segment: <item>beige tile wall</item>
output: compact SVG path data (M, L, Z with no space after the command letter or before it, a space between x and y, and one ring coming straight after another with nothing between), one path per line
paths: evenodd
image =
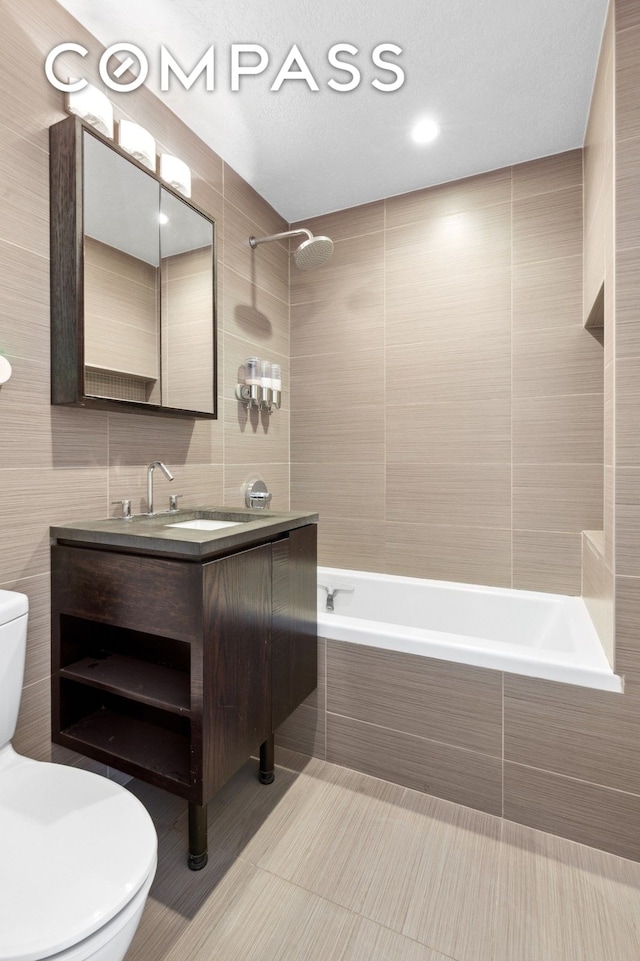
M315 232L326 233L336 240L334 259L311 275L291 271L292 445L292 504L320 509L320 559L323 564L533 589L581 593L581 530L602 527L603 357L601 344L582 327L583 161L579 150L317 218L307 225Z
M640 193L640 98L640 9L634 0L618 0L616 7L615 62L615 158L615 298L616 316L611 374L614 416L611 444L613 452L612 520L614 529L616 661L617 668L626 672L628 689L640 696L640 568L639 564L640 444L640 294L638 266L640 251L640 211L637 206Z
M110 501L131 497L136 512L145 509L145 465L158 458L166 462L176 477L170 491L183 494L184 506L205 502L242 504L242 485L256 470L271 484L275 506L288 509L289 439L289 394L285 392L283 410L270 419L248 420L233 394L237 369L248 353L280 360L288 383L289 329L288 302L288 251L280 245L263 248L252 258L247 240L250 234L278 232L286 225L272 208L147 90L111 96L118 115L127 115L154 134L159 149L177 153L192 168L194 201L213 216L217 224L220 413L217 421L168 419L136 414L108 413L50 407L49 373L49 212L48 127L64 117L63 95L48 84L43 71L44 55L64 38L84 43L91 52L83 64L89 80L100 85L96 75L99 46L54 0L26 0L20 5L1 0L0 73L0 175L6 188L0 198L0 350L10 358L15 374L0 390L0 587L26 592L31 605L26 682L16 748L36 758L50 758L48 676L49 672L48 525L115 512ZM156 502L165 504L170 490L160 478L156 483ZM68 760L73 756L56 748L55 757Z
M596 312L599 326L591 331L604 347L604 436L603 455L605 470L603 515L596 529L605 531L603 539L591 537L584 540L582 593L611 663L614 664L614 505L613 501L614 429L614 382L615 308L616 302L614 232L614 72L616 63L614 10L613 3L609 8L595 81L584 151L584 259L583 316L585 323L591 323ZM594 310L594 304L602 303L602 311Z

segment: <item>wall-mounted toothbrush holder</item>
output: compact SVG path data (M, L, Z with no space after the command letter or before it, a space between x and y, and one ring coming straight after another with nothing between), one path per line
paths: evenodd
M235 394L238 400L244 403L248 409L253 408L271 413L281 407L281 366L268 361L253 357L246 360L244 366L244 383L237 383L235 390Z

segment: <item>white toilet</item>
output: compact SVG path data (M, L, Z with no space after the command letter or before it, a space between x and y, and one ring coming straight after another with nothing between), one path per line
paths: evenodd
M128 791L107 779L76 768L36 761L18 755L11 746L19 708L25 661L28 603L26 595L0 590L0 961L89 961L122 961L137 928L156 869L157 838L151 818L142 804Z

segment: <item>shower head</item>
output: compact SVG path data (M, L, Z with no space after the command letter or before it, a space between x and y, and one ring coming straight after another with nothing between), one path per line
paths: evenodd
M333 241L325 236L314 237L308 229L296 229L261 238L249 237L249 244L254 249L260 244L306 234L307 239L302 242L293 252L293 258L296 267L301 270L313 269L321 266L326 263L333 253Z
M301 270L313 269L321 266L326 263L333 253L333 241L329 238L325 236L319 236L317 237L312 237L304 241L297 247L293 253L294 262L297 268Z

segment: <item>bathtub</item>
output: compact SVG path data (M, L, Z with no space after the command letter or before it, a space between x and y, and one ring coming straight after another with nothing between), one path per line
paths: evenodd
M471 585L321 567L318 571L318 635L326 638L462 663L497 670L616 692L622 691L621 678L613 673L582 599L578 597ZM326 610L328 590L333 594L334 612Z

